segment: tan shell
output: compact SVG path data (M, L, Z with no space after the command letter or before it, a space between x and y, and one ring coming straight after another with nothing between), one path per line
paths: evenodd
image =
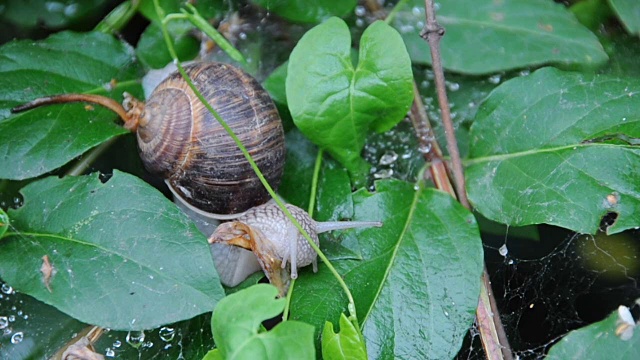
M142 159L148 170L163 177L178 195L191 205L206 212L217 214L235 214L266 202L270 197L236 144L214 117L197 98L177 71L159 84L146 103L145 111L138 127L137 136ZM184 67L195 85L243 143L272 187L277 188L284 168L285 147L282 124L276 108L268 94L255 79L243 71L227 64L202 62Z

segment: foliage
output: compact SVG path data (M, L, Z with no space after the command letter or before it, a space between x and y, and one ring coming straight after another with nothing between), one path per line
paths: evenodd
M637 66L640 4L632 0L580 1L570 10L550 0L440 0L437 17L446 30L441 49L453 102L457 102L457 136L463 150L468 194L481 220L479 227L474 214L418 175L422 152L411 133L404 134L413 150L388 163L380 158L396 145L374 140L399 130L414 98L414 78L426 99L429 114L434 116L429 51L418 33L424 25L423 1L401 0L378 10L350 1L255 0L248 2L201 0L193 8L178 0L125 1L119 11L113 11L97 31L58 31L74 25L70 18L59 22L47 5L33 14L48 19L52 34L41 40L15 40L0 46L0 248L0 278L21 295L37 315L63 325L64 330L30 336L45 321L32 319L23 335L37 341L0 344L0 358L51 357L83 323L127 331L141 331L173 323L186 337L166 353L214 359L229 357L304 358L454 358L474 320L484 262L480 230L490 233L509 226L549 224L584 233L616 233L639 227L640 183L636 169L640 168L640 81ZM125 91L141 98L143 74L178 59L191 60L210 46L190 20L201 15L216 26L239 50L231 58L261 79L281 110L287 131L287 164L279 193L292 204L311 209L317 220L378 220L384 227L337 232L321 238L321 249L332 265L320 264L317 274L304 267L286 299L275 299L275 288L257 282L255 276L224 297L205 237L181 211L155 188L163 186L142 170L133 138L106 109L82 104L53 105L13 115L9 109L39 97L71 92L106 95L120 102ZM638 333L625 343L616 336L616 315L569 334L549 354L561 359L579 344L607 355L613 348L634 351ZM2 9L0 21L11 15L17 33L32 31L33 19L10 0ZM126 27L135 11L147 19L138 42L105 33ZM260 324L284 311L289 318L267 331ZM592 30L617 19L628 33ZM211 351L211 334L198 330L212 310L211 329L217 348ZM210 59L229 61L222 43L211 49ZM141 358L156 357L140 340L135 350ZM413 173L397 174L402 161L413 161ZM379 170L395 170L398 179L384 179ZM84 3L68 0L64 6L83 10ZM155 3L170 17L160 19ZM86 174L67 177L79 167ZM604 216L614 216L614 220L601 225ZM493 74L488 80L471 75ZM388 23L375 18L387 13ZM165 41L172 40L174 55ZM110 175L90 174L94 169Z

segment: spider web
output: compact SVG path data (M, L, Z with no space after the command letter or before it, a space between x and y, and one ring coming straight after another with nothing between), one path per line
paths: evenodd
M640 277L640 248L637 244L640 239L640 231L636 230L607 237L603 232L594 235L580 235L550 226L540 226L540 241L509 237L503 238L488 236L484 237L486 261L504 328L516 359L542 359L551 347L570 331L604 319L620 305L631 306L640 295L638 284ZM477 325L473 324L457 359L485 359Z

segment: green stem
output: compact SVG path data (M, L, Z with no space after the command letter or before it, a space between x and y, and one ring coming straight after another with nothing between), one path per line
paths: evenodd
M316 196L317 192L318 183L319 175L323 157L323 153L324 153L323 149L319 149L316 159L312 181L309 205L308 209L308 213L311 218L313 218L313 213L315 209Z
M101 22L97 24L94 30L109 34L116 33L126 26L131 19L136 13L141 0L132 0L130 1L126 1L119 5L108 14Z
M289 313L290 306L295 284L295 279L292 279L290 285L286 298L285 307L283 312L282 321L287 321Z
M202 17L194 6L188 3L185 5L187 9L181 9L182 14L170 14L163 18L162 21L163 26L171 21L181 19L187 19L195 26L202 31L209 37L233 60L241 64L241 65L245 70L249 69L249 65L247 61L241 53L219 32L213 27Z
M83 156L79 161L75 163L73 167L66 172L64 176L78 176L83 174L95 160L107 150L119 137L113 137L94 148L85 154Z
M162 32L169 52L177 66L178 70L198 99L211 113L234 141L241 151L265 188L273 199L300 233L302 234L323 262L334 275L346 294L349 302L348 307L350 311L350 318L354 319L357 326L357 317L355 311L355 303L352 295L345 282L333 266L297 220L292 215L283 202L266 180L255 162L245 147L240 140L224 120L220 116L217 112L209 103L195 86L179 61L174 47L165 24L161 23ZM153 0L157 15L160 19L164 19L165 15L163 10L159 7L158 0Z
M384 21L386 22L384 23L390 24L401 9L405 7L408 2L408 0L400 0L389 13Z

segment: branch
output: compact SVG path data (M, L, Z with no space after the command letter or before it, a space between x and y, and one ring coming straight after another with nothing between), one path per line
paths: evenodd
M468 209L471 208L467 197L463 170L447 97L443 70L440 52L440 41L445 32L443 27L437 23L434 6L432 0L425 0L426 25L419 35L429 43L432 60L432 68L434 72L438 98L444 128L447 141L447 148L451 158L451 168L459 201ZM504 359L509 360L513 358L506 334L504 330L492 291L488 273L485 265L482 276L481 293L476 314L477 321L485 353L488 359ZM441 173L442 160L439 161L431 161L431 173ZM439 189L448 190L441 187L449 182L439 183L439 178L434 176L434 181ZM416 127L420 142L420 134L425 125L420 125ZM420 97L416 97L414 101L422 103ZM434 147L436 156L440 148ZM414 102L414 107L418 107Z

